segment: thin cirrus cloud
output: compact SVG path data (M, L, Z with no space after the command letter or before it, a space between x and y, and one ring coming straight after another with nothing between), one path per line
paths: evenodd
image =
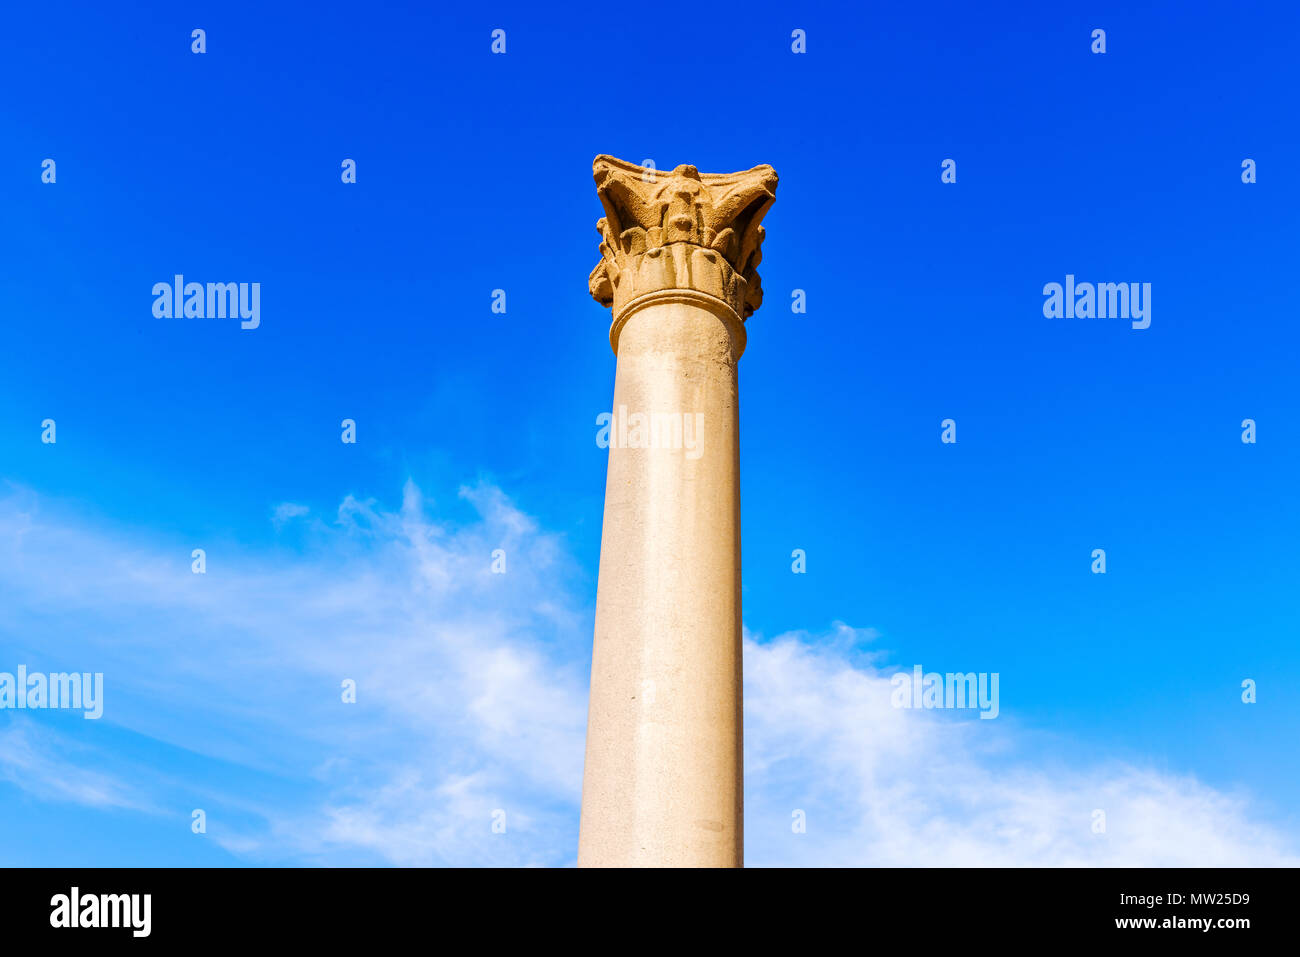
M591 628L590 584L562 544L489 484L460 489L471 520L442 519L410 481L396 510L348 497L326 521L297 503L272 509L272 523L302 533L295 551L209 548L207 574L191 573L189 544L146 541L136 529L108 529L58 510L28 491L0 496L0 669L103 671L106 705L101 721L60 721L49 712L0 716L0 808L22 797L65 808L182 819L201 806L209 817L205 836L167 825L180 841L212 840L240 863L563 865L575 860ZM829 633L745 639L746 852L751 865L1296 865L1294 838L1260 819L1247 795L1223 793L1192 778L1125 764L1042 767L1031 753L1032 733L1009 716L992 723L891 708L889 674L873 632L837 624ZM342 702L343 680L356 681L356 704ZM495 549L505 551L506 574L491 573ZM1106 832L1093 831L1094 811L1106 812ZM790 827L796 810L807 823L803 834Z
M874 664L880 656L854 652L875 637L840 624L829 636L784 635L769 643L745 645L746 825L751 862L789 865L964 866L1296 866L1295 838L1257 819L1249 797L1211 788L1190 775L1172 775L1118 761L1076 766L1063 759L1043 759L1038 734L1006 716L997 721L954 719L952 713L892 708L890 671ZM792 813L803 810L806 833L791 835ZM1104 830L1094 828L1097 811L1104 813Z

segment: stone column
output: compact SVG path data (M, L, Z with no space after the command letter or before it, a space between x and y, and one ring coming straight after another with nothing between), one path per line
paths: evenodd
M661 174L605 155L594 160L594 178L606 215L599 222L602 260L590 276L591 295L612 310L610 340L617 358L598 587L578 861L580 866L741 866L743 862L743 790L740 526L737 364L747 341L743 322L763 299L758 274L763 216L774 200L777 176L769 165L734 174L702 174L689 165Z

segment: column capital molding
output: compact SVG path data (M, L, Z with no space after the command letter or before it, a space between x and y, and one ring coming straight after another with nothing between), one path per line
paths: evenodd
M611 307L616 319L625 318L629 304L655 299L648 294L671 290L687 290L705 294L726 304L743 321L762 304L762 289L757 271L765 231L760 222L774 201L778 177L771 166L761 165L739 173L702 175L694 166L682 165L667 173L600 154L593 161L593 175L606 215L597 222L602 259L589 277L589 291L599 303Z

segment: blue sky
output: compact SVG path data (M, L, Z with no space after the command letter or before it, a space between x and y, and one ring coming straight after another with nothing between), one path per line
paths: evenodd
M589 170L596 153L723 173L769 162L781 177L760 270L766 292L741 363L748 856L750 863L1296 863L1299 512L1294 291L1300 143L1294 122L1300 15L1291 4L928 4L924 9L772 4L658 17L630 4L580 12L513 3L449 16L431 5L217 4L12 9L3 13L0 232L0 669L104 671L105 717L0 711L0 859L12 864L572 864L606 455L593 440L614 386L607 313L587 296L601 212ZM1000 719L888 709L888 674L914 666L1001 674ZM191 280L261 282L261 324L153 317L151 287L179 272ZM1065 279L1152 283L1150 329L1111 319L1045 319L1042 287ZM790 808L809 810L809 833L790 835ZM357 705L339 703L341 678L359 681ZM1106 836L1087 827L1093 808L1109 808ZM510 555L508 575L487 571L496 547ZM207 834L190 833L191 809L208 811ZM956 419L958 443L939 442L941 419ZM511 816L506 836L489 832L495 808ZM357 444L339 442L341 419L357 421ZM808 574L791 574L793 548L807 550ZM202 547L209 572L191 575L190 550ZM1257 420L1258 443L1240 442L1242 419ZM1092 549L1106 549L1107 574L1090 573ZM207 30L207 53L190 53L193 28ZM507 54L490 53L492 29L506 30ZM357 161L357 183L340 183L342 159ZM1258 682L1258 704L1241 703L1244 678ZM807 314L790 311L792 289L807 291ZM807 31L807 54L790 52L793 29ZM43 419L57 421L57 444L40 442ZM1106 29L1106 54L1089 52L1094 28ZM957 160L957 183L939 182L945 158ZM495 288L507 290L507 314L490 312ZM1242 184L1243 159L1257 162L1258 183Z

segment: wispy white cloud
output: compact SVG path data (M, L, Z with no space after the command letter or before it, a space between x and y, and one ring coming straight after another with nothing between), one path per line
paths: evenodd
M0 778L40 800L76 804L98 809L110 808L143 811L155 811L147 798L119 777L86 767L82 760L87 749L55 733L44 731L25 722L12 721L0 729Z
M272 520L274 525L279 528L296 518L303 517L310 513L309 506L291 502L284 502L275 506L272 512Z
M584 613L561 587L579 574L557 543L493 488L467 486L459 495L476 510L473 519L459 527L431 520L418 490L409 483L397 511L348 497L305 555L292 562L209 547L207 575L191 573L188 543L147 547L47 512L32 496L0 499L0 575L8 584L0 650L37 668L46 659L105 673L106 723L122 725L169 746L249 773L248 783L230 774L208 817L216 825L222 797L243 824L221 831L224 845L255 860L260 853L339 861L359 849L395 863L565 863L573 858L585 717ZM272 801L257 794L267 775L286 776L302 785ZM506 574L491 573L493 550L507 554ZM343 680L356 681L356 704L342 702ZM496 810L505 810L506 835L491 832Z
M309 519L309 542L292 559L212 545L205 576L190 573L190 543L148 542L129 530L96 529L21 493L0 498L0 654L46 670L93 670L105 673L106 709L104 721L158 744L153 773L140 753L114 770L114 752L92 729L8 728L0 742L0 776L45 800L188 815L190 806L208 808L210 838L243 860L342 863L548 865L574 860L591 630L588 584L563 547L491 485L462 488L458 497L474 511L466 523L441 519L409 482L397 509L348 496L330 520ZM1295 864L1294 839L1262 822L1247 797L1215 790L1192 777L1121 764L1041 766L1030 748L1032 733L1010 721L961 721L945 713L894 710L877 635L837 623L827 634L793 634L745 643L747 856L750 864ZM93 775L68 774L87 749L97 749ZM341 701L343 679L357 682L357 704ZM492 574L493 550L505 551L507 573ZM806 813L807 832L792 833L791 813ZM1095 809L1106 811L1106 833L1092 832ZM492 832L496 812L504 812L505 834Z
M1003 717L998 721L964 720L950 712L893 708L889 670L875 665L870 657L852 660L850 630L841 625L828 637L792 634L761 644L748 639L745 646L747 847L751 864L925 866L1275 866L1300 864L1294 838L1256 820L1247 797L1210 788L1190 775L1173 775L1117 762L1079 766L1062 758L1044 766L1032 732ZM794 810L805 812L806 833L795 833L791 827ZM1104 812L1105 832L1093 831L1095 811Z

